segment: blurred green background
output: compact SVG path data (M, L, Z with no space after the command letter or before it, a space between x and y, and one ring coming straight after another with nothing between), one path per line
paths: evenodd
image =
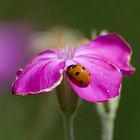
M36 30L46 30L52 27L60 25L80 30L85 36L89 37L93 28L99 32L104 29L106 29L110 32L116 32L120 34L132 45L133 51L132 63L136 68L135 74L123 80L122 92L122 96L115 127L114 140L139 140L140 138L140 90L140 75L139 71L140 67L140 46L140 1L138 0L75 0L28 0L30 1L22 0L0 0L0 21L5 22L18 21L30 24ZM0 95L0 140L5 140L63 140L63 128L61 115L58 108L56 99L54 94L40 96L22 97L18 97L12 96L10 92L8 96ZM83 101L75 121L75 132L76 140L100 140L100 121L95 109L95 105Z

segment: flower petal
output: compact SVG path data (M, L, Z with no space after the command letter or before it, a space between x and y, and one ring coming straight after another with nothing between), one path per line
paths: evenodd
M107 35L103 35L98 37L94 40L87 44L82 47L78 48L75 53L75 57L77 56L86 55L90 56L90 55L94 56L93 55L97 57L110 62L117 66L121 71L123 75L127 76L134 72L135 69L129 64L130 59L132 52L130 46L120 35L114 34L109 34Z
M56 59L57 58L47 59L39 59L40 57L44 58L41 56L40 56L36 58L29 64L27 66L22 72L22 70L18 71L16 80L15 81L12 88L13 94L21 95L34 94L48 92L52 90L57 86L59 85L63 77L62 74L64 68L64 64L65 64L64 60Z
M100 59L99 59L92 57L84 57L82 56L78 58L74 58L73 61L84 66L89 72L91 76L91 80L89 85L86 87L80 87L74 84L70 81L71 84L77 94L82 98L88 101L93 102L105 102L114 97L119 95L119 91L121 86L122 75L119 69L117 68L113 65Z
M54 59L58 59L58 51L56 50L46 50L40 53L34 58L31 60L30 65L36 63L40 61Z

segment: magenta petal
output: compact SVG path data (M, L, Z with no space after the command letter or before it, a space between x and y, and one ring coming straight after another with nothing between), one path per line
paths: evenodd
M115 65L121 70L122 74L126 76L129 75L134 72L135 69L129 64L129 62L132 52L130 46L120 35L114 34L109 34L107 35L103 35L98 37L94 40L89 43L88 44L81 47L76 50L75 57L83 55L87 55L89 56L91 55L102 59L108 61L113 64Z
M45 58L39 60L39 57L36 58L38 59L34 59L34 61L30 64L22 71L23 70L18 71L16 80L15 81L13 85L12 90L14 94L21 95L34 94L47 92L52 91L55 87L59 85L62 79L62 74L64 67L64 60L56 59L46 59L45 61Z
M114 97L119 95L119 93L121 85L122 75L119 69L117 68L113 65L100 59L89 57L84 57L80 56L82 57L75 58L72 60L84 66L89 72L91 76L91 80L89 85L86 87L79 87L74 84L71 82L70 82L75 91L81 98L86 100L90 102L105 102Z
M58 59L58 54L57 50L46 50L40 53L34 58L32 60L30 63L31 64L29 65L34 64L40 61L54 59Z

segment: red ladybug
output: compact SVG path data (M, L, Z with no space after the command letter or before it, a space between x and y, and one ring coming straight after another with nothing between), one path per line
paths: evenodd
M69 78L72 82L78 86L83 87L87 87L89 85L90 81L90 75L87 69L81 65L79 64L75 64L77 65L71 65L67 68L66 72Z

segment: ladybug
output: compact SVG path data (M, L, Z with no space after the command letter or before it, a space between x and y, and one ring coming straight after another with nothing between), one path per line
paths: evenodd
M80 87L87 87L89 85L90 81L90 74L87 69L83 66L79 64L75 64L77 65L71 65L67 67L66 72L67 75L70 80L75 84Z

